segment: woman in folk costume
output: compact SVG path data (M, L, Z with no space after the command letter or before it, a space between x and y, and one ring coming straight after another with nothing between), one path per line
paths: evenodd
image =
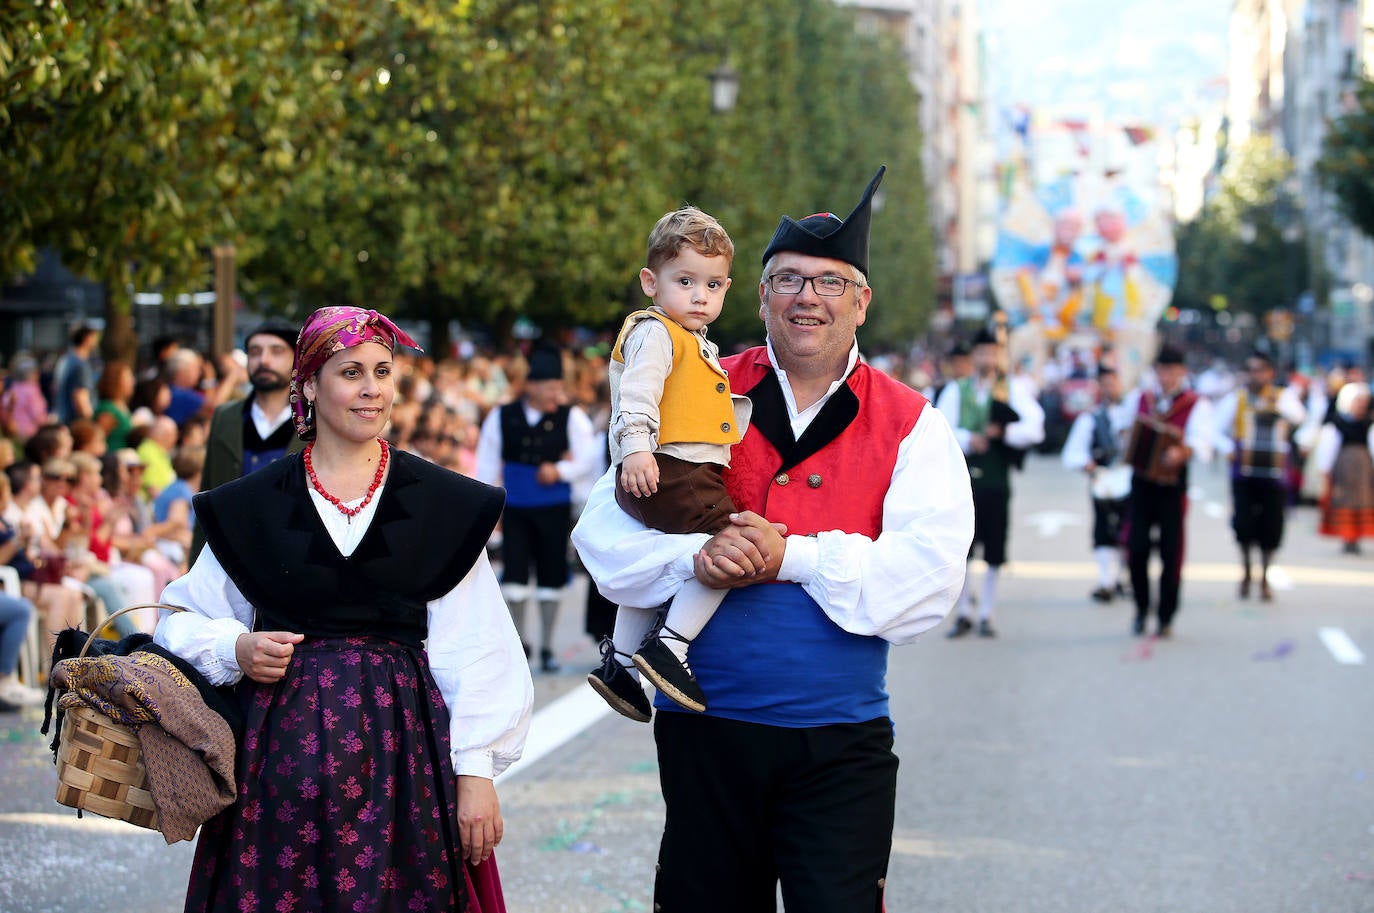
M1332 417L1323 426L1318 437L1315 455L1318 469L1327 477L1327 489L1321 503L1320 534L1342 539L1345 553L1359 553L1359 539L1374 536L1374 423L1369 415L1370 389L1365 383L1346 383L1337 395Z
M190 881L187 911L504 911L492 850L502 838L502 818L492 778L521 755L533 696L528 666L483 548L503 506L502 492L389 447L381 437L393 403L393 347L415 343L383 315L359 307L329 307L309 317L297 342L290 397L297 431L310 445L241 479L196 496L195 509L208 543L189 573L166 588L162 600L191 610L162 617L155 640L190 661L215 684L236 684L249 724L237 758L238 801L202 829Z

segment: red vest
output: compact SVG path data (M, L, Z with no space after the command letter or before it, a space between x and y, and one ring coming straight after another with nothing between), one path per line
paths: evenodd
M860 362L807 428L800 441L793 440L786 404L765 347L757 347L722 360L734 392L749 395L753 403L753 417L742 442L731 449L731 466L724 472L726 487L738 508L757 512L771 521L787 523L789 534L809 535L822 531L837 530L877 538L882 530L882 510L901 442L910 434L927 400L917 392Z

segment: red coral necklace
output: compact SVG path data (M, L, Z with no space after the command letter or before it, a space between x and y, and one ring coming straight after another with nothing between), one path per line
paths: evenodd
M328 492L319 481L313 466L312 453L314 442L309 442L304 451L304 465L311 485L323 498L332 504L347 518L349 522L367 506L373 498L381 485L389 459L389 444L383 439L378 438L381 450L378 468L363 500L355 507L348 507L338 498Z

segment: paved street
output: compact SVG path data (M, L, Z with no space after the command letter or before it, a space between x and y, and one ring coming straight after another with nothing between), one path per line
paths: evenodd
M888 911L1058 913L1347 913L1374 910L1374 692L1364 655L1374 651L1374 554L1342 556L1337 543L1315 538L1315 509L1301 507L1291 517L1274 603L1239 601L1223 471L1195 472L1182 609L1171 642L1130 638L1130 607L1090 603L1089 507L1083 481L1060 470L1056 459L1037 456L1017 480L1011 565L1002 582L997 640L946 641L941 630L892 653L889 680L902 767ZM581 682L596 653L582 634L580 589L561 619L564 674L536 677L539 709L530 754L500 785L508 835L499 853L513 913L614 913L647 911L661 815L650 729L602 712ZM179 909L191 847L166 847L158 835L90 816L82 820L52 800L55 776L34 715L0 717L0 911L66 913L97 908L164 913Z

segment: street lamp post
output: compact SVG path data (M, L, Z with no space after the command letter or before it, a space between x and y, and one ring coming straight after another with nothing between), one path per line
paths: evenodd
M740 84L740 74L729 63L728 58L723 57L720 63L709 75L711 87L711 108L716 113L726 113L733 110L737 101Z

